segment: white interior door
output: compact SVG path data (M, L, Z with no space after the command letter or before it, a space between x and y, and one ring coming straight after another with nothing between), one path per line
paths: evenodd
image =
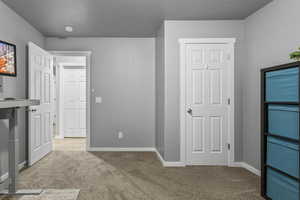
M228 93L229 85L228 74L230 71L227 63L229 51L228 45L224 44L186 44L186 84L186 116L187 164L192 165L227 165L227 161L228 151L227 146L228 124L229 117L228 114Z
M63 93L62 97L63 105L63 120L62 124L64 137L86 137L86 78L86 67L79 67L76 66L72 67L63 67L62 85L62 89Z
M53 118L53 57L46 51L36 45L32 43L28 43L29 53L29 76L28 80L29 92L29 99L40 99L40 106L31 107L29 110L29 165L32 165L39 160L52 151Z

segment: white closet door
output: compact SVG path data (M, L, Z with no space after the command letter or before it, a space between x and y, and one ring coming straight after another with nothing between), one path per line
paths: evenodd
M62 88L63 92L63 109L63 131L64 137L86 137L86 68L82 67L78 67L74 66L75 67L64 67L63 72Z
M187 82L186 89L186 110L189 112L186 114L187 130L187 163L193 165L227 165L227 158L228 154L227 145L228 123L228 90L229 86L228 75L229 70L227 62L228 50L228 46L225 44L192 44L187 45L186 64L186 78Z

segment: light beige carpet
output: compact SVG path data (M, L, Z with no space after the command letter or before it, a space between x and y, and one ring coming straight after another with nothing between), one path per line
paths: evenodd
M54 139L53 143L54 147L54 151L85 151L86 149L86 139L84 138L65 138L63 139Z
M260 196L260 178L241 168L233 168L217 166L194 166L178 168L164 168L158 159L155 153L149 152L98 152L64 151L54 151L31 167L21 172L18 183L18 188L26 189L45 188L58 189L56 190L75 188L80 190L77 200L264 200ZM20 200L13 198L0 196L0 200Z
M21 200L77 200L79 193L80 190L72 189L65 189L61 190L53 189L47 189L49 190L45 190L39 195L34 195L24 196L19 199Z

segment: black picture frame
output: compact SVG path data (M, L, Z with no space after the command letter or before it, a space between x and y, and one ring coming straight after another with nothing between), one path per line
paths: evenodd
M0 73L0 76L5 76L16 77L17 75L17 50L16 45L5 41L0 40L0 43L2 43L13 47L14 51L14 72L16 73L12 74L4 73Z

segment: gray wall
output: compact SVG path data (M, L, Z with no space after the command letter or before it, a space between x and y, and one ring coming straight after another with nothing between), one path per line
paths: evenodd
M27 70L27 43L31 41L43 47L44 45L44 39L42 35L22 18L0 1L0 15L1 23L0 36L0 40L7 41L16 44L17 48L17 78L0 76L0 82L3 82L3 88L0 89L0 98L9 97L26 98L26 88L27 80L26 76ZM8 165L7 157L8 155L7 151L8 135L8 120L0 120L0 175L5 173L7 170L7 163ZM26 125L26 114L23 109L18 112L18 125L17 130L20 135L20 162L26 161L26 154L27 150L26 141L27 136Z
M245 162L259 169L260 167L260 83L260 69L280 64L292 62L289 58L288 54L300 46L300 35L299 16L300 0L275 0L268 5L246 19L247 60L247 66L244 70L243 75L243 86L244 84L243 96L243 158Z
M235 90L236 105L235 122L236 126L235 137L235 161L241 161L243 156L242 137L242 83L241 75L245 67L245 52L244 54L245 47L244 30L245 28L244 21L165 21L165 138L165 150L164 159L168 161L178 161L180 158L180 150L179 103L179 94L180 90L179 77L179 46L178 39L183 38L219 37L233 37L237 39L236 48L236 58L235 62L236 64L235 79L236 83Z
M66 39L46 38L46 49L51 50L61 50L82 51L87 50L92 51L91 86L95 91L91 96L91 147L155 147L155 135L154 131L155 127L154 119L155 107L155 89L154 70L155 42L154 38L70 38ZM117 131L124 131L124 139L120 140L117 137ZM95 96L102 96L102 104L95 104Z
M156 93L155 110L155 125L156 123L155 130L155 141L156 141L155 145L160 154L164 157L164 137L165 111L164 113L165 107L165 97L164 99L165 91L165 57L164 50L165 52L164 44L165 40L164 39L165 35L164 34L164 23L163 23L157 32L156 37L156 44L155 59L156 63L155 70L155 89Z

